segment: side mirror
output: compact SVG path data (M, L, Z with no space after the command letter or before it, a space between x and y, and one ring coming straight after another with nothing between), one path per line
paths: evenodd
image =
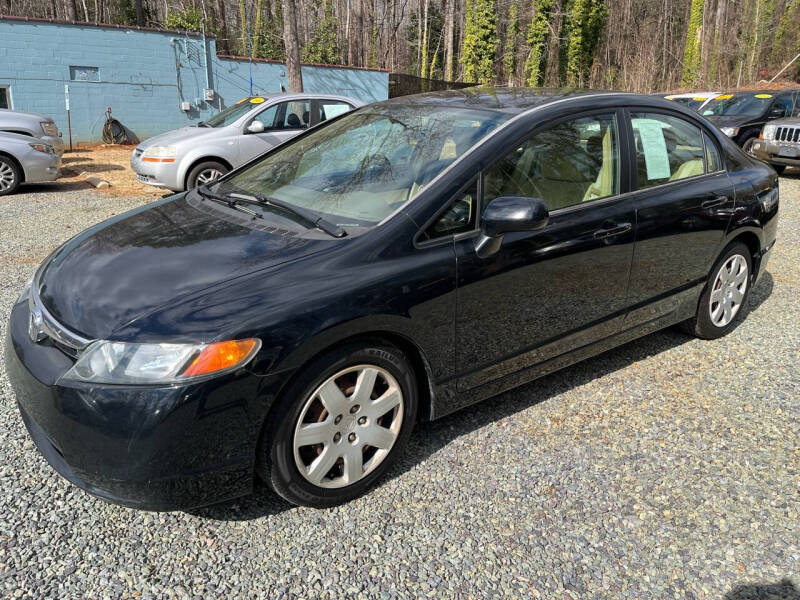
M247 133L261 133L265 131L264 125L261 121L257 120L253 120L247 127Z
M774 107L769 110L767 117L771 119L783 118L785 114L785 110L780 107Z
M524 231L535 231L543 228L547 225L549 218L549 212L543 200L538 198L507 196L496 198L489 203L483 213L481 223L481 234L476 244L476 252L482 258L488 257L499 249L504 235L508 233Z

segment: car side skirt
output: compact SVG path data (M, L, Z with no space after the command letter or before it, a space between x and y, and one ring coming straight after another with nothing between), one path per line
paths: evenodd
M464 392L456 392L456 381L448 382L437 389L432 408L431 419L438 419L468 406L497 395L569 366L650 334L687 320L695 314L699 297L705 282L701 282L672 296L669 303L678 305L667 313L647 321L622 330L598 341L572 350L506 376L478 386Z

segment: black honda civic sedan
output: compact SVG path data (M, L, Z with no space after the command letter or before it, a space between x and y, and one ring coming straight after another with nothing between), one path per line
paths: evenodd
M12 310L6 343L7 364L22 418L40 451L61 475L91 493L120 504L156 510L196 507L249 493L258 475L291 503L322 507L353 499L374 484L399 457L417 421L434 419L651 332L676 324L706 340L724 335L735 326L776 239L779 182L774 170L750 157L699 115L663 99L632 94L477 88L401 98L366 106L317 126L206 187L170 197L100 223L66 242L44 261Z

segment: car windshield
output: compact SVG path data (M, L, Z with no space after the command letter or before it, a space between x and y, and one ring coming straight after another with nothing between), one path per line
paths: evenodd
M724 94L716 97L703 107L702 114L705 116L710 116L751 115L756 116L762 114L768 105L772 101L773 95L766 93L756 93L752 94Z
M255 108L256 105L264 103L265 99L261 97L253 97L251 98L244 98L235 104L229 107L202 123L202 126L213 127L224 127L234 122L242 116Z
M438 106L405 105L373 106L351 113L324 127L311 131L219 184L216 192L224 194L234 192L261 195L314 211L342 227L368 227L377 224L407 201L477 142L510 117L505 113Z

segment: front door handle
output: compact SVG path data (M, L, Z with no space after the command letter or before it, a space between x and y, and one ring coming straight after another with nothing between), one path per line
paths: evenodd
M723 195L715 195L701 203L701 208L706 209L711 208L722 205L728 201L728 197Z
M610 237L619 235L625 233L631 229L631 223L622 223L612 227L598 230L593 233L593 237L596 239L604 239Z

